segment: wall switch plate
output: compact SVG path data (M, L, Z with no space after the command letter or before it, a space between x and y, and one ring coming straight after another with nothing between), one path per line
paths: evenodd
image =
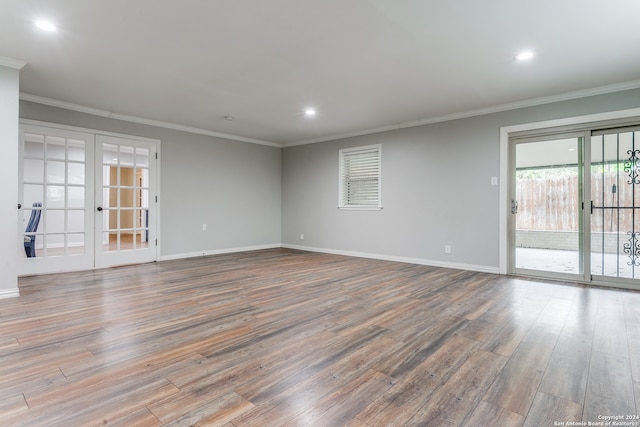
M449 245L445 245L445 252L446 254L450 254L451 252L451 246Z
M492 176L491 179L491 185L493 186L497 186L498 184L498 177L496 176Z
M300 240L304 240L304 235L302 232L299 236Z
M202 227L202 231L207 231L207 224L203 224Z

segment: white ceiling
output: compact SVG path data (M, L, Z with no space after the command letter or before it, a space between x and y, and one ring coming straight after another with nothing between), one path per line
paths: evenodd
M640 86L640 0L208 0L0 0L0 56L28 62L21 72L21 90L24 99L44 98L100 110L105 114L132 116L273 143L283 146L493 110L558 95L581 96L598 87L600 92ZM39 18L51 19L59 28L55 33L43 33L32 24ZM514 55L525 48L535 51L535 59L525 63L514 62ZM311 105L319 111L315 117L304 117L303 110Z

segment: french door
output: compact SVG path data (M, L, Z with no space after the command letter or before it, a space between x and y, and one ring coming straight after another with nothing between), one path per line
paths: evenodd
M156 145L153 141L130 139L59 128L22 124L20 133L19 192L18 217L19 241L17 245L19 274L23 275L87 269L132 263L148 262L156 259L155 233L156 215L156 173L155 169Z
M154 261L156 256L155 233L149 224L155 224L155 209L151 209L155 203L155 157L156 153L154 143L132 140L108 136L96 135L96 188L95 265L99 267Z
M510 227L511 257L511 273L590 282L609 283L627 286L640 286L640 188L640 127L598 130L588 129L573 133L559 133L536 137L512 138L511 143L511 216Z

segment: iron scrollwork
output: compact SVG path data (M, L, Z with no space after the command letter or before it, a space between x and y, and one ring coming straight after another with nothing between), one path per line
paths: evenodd
M628 242L623 245L623 252L629 256L630 260L626 265L633 266L640 266L640 232L626 232L630 236Z
M628 174L629 176L628 184L640 184L640 149L636 149L634 150L628 150L629 158L625 161L624 166L624 172Z
M634 188L636 184L640 184L640 149L627 150L629 157L624 163L624 172L630 177L626 182ZM623 245L623 252L628 255L630 260L626 264L630 266L640 266L640 232L635 232L635 225L634 223L632 230L626 233L629 237L628 242ZM632 208L632 215L635 216L635 205Z

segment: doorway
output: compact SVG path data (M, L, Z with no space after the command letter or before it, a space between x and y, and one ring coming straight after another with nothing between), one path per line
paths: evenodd
M540 136L515 136L510 139L510 166L511 200L509 229L510 253L510 273L630 287L640 286L640 270L640 127L621 127L601 128L601 125L571 133L550 132Z
M20 132L19 193L18 208L21 212L18 223L20 241L17 248L20 275L38 274L62 271L73 271L133 263L156 261L156 162L157 142L152 140L101 135L73 128L22 124Z

